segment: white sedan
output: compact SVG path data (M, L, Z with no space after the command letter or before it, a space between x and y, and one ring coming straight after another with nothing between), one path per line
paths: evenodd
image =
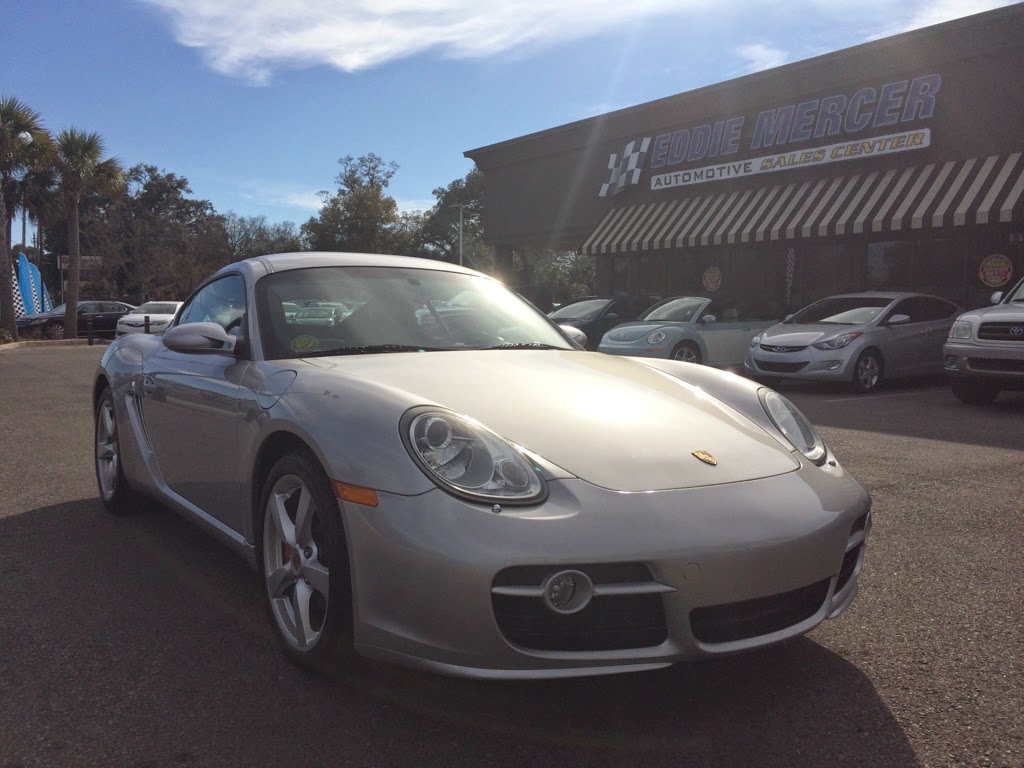
M127 334L138 333L162 333L170 324L182 303L178 301L152 301L143 304L120 318L116 327L116 336L119 337Z

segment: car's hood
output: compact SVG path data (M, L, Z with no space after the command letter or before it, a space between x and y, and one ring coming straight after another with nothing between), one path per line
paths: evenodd
M761 334L760 342L764 345L785 346L807 346L823 338L830 337L852 332L864 332L870 327L861 324L853 325L823 324L777 324L770 327Z
M56 313L50 312L29 314L19 317L18 320L23 321L29 321L39 319L44 319L64 317L64 312Z
M679 327L682 323L666 321L631 321L618 325L605 335L606 340L621 342L631 342L645 337L654 331L659 329Z
M973 310L963 313L961 317L971 317L987 321L991 320L1008 322L1019 320L1024 320L1024 303L1005 304L995 305Z
M738 482L790 472L798 468L798 462L773 436L698 388L635 360L584 351L474 351L384 354L315 359L300 367L297 389L303 391L303 368L325 368L339 377L338 386L387 388L414 395L405 401L439 405L475 419L506 438L584 480L606 488L624 491L649 491ZM706 464L692 454L703 451L717 459L717 466ZM322 393L319 374L310 378L310 391L316 386Z

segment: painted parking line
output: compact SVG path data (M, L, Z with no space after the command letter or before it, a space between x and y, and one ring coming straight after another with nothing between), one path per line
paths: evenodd
M938 388L885 395L874 395L872 396L858 395L847 397L823 400L823 402L830 403L835 403L858 400L863 402L867 402L882 399L912 396L927 394L932 392L941 391L942 388Z

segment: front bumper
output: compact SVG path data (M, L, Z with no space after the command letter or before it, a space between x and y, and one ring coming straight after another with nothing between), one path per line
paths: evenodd
M802 634L846 609L855 597L870 525L870 497L842 468L825 465L753 482L653 493L615 493L578 480L551 481L548 501L536 508L507 507L499 514L454 498L439 490L413 497L380 495L380 505L372 509L341 503L351 556L357 650L368 656L450 674L495 679L562 677L651 669L687 659L751 650ZM559 614L545 603L544 588L555 573L578 572L593 583L594 597L579 613Z
M619 343L603 341L597 346L597 351L608 354L626 356L662 358L670 358L671 347L634 342Z
M999 343L966 341L948 341L943 348L944 369L951 378L981 380L1009 385L1024 385L1024 342Z
M766 377L803 380L830 381L849 381L852 377L852 361L856 356L856 352L847 348L823 351L810 346L796 352L770 352L756 346L747 351L744 362L744 373L750 377Z

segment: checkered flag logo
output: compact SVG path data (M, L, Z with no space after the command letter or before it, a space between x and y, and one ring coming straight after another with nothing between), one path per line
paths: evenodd
M16 268L12 264L12 273L11 277L15 314L16 318L24 317L27 313L23 302Z
M651 139L644 138L631 141L625 146L621 158L615 152L609 157L607 174L599 192L599 197L605 197L610 193L614 195L619 193L628 185L636 185L639 181L640 175L646 162L646 158Z

